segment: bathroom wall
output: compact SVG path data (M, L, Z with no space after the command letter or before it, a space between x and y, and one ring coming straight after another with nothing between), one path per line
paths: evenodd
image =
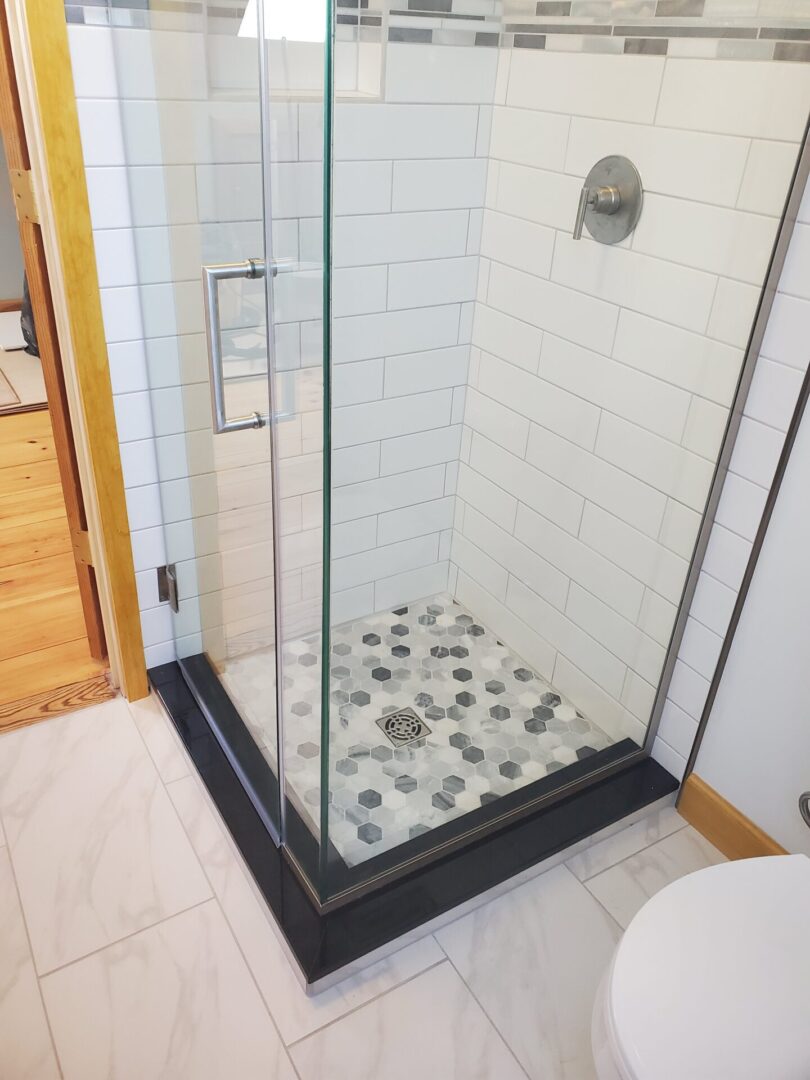
M810 725L806 706L810 696L810 631L807 614L810 597L810 518L807 495L810 480L810 417L806 413L789 462L697 759L694 772L785 848L810 855L810 831L797 810L799 796L810 789ZM687 716L670 717L661 737L668 735L685 751L694 726ZM804 301L796 300L803 319L804 345L802 363L806 364L810 306L806 261L804 277L791 283L802 288ZM692 655L700 678L714 654L715 628L701 628L703 636L712 635L711 642ZM764 401L781 430L786 404L775 393ZM805 259L810 249L805 241Z
M452 558L459 571L456 593L590 715L615 734L643 737L765 271L810 103L810 69L804 64L680 56L695 42L656 39L656 48L611 53L555 51L532 23L517 26L513 48L501 49L481 251L482 256ZM583 177L597 159L611 153L627 154L638 166L645 189L644 213L634 234L614 249L570 236Z
M799 689L805 666L801 658L805 630L790 620L793 609L805 597L806 549L801 547L805 502L801 484L808 426L805 420L802 437L794 446L790 467L737 635L701 751L698 773L767 830L778 824L775 836L797 837L784 829L796 806L788 805L801 771L805 705ZM808 187L793 235L727 476L653 752L654 756L675 776L683 776L727 628L810 356L810 193ZM771 771L763 756L770 754L780 783L762 782ZM741 787L757 772L759 779L745 794ZM797 771L789 783L786 772L795 759ZM784 820L775 806L781 800Z

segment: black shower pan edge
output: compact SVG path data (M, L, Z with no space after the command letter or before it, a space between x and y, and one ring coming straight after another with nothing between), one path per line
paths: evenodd
M178 663L174 662L150 669L149 677L268 905L308 985L312 985L426 923L568 847L676 791L679 783L654 760L647 757L587 787L446 855L441 859L332 911L318 912L298 877L274 841L187 684Z

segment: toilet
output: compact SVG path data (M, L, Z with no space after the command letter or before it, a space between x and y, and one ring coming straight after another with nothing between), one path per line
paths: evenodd
M633 919L615 951L597 995L592 1023L592 1045L598 1080L808 1080L810 1076L810 859L801 854L733 861L700 870L669 885L647 902Z

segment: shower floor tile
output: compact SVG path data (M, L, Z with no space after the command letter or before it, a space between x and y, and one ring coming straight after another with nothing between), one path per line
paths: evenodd
M349 866L355 865L608 747L613 741L452 598L444 594L338 626L332 630L329 839ZM285 645L284 699L286 715L285 773L299 808L317 835L320 796L319 639L315 636ZM222 679L275 769L274 732L267 732L267 704L274 694L272 654L265 651L230 660Z

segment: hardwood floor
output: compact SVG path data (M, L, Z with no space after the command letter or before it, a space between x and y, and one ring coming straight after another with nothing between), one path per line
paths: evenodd
M105 679L106 666L90 657L48 411L0 416L0 729L16 726L114 696Z

